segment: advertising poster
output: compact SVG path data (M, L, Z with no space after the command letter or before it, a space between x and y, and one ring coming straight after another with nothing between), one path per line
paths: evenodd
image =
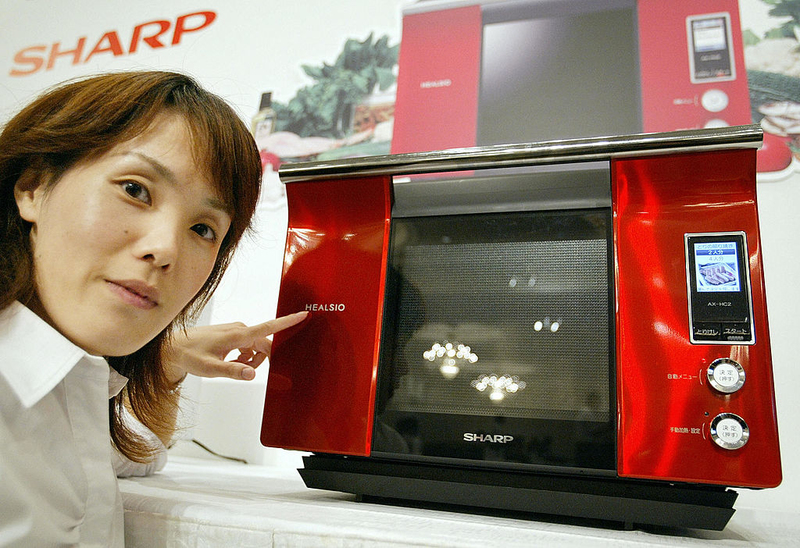
M760 123L766 134L763 149L760 153L760 172L772 174L769 179L785 177L798 169L800 152L800 3L796 0L739 0L743 16L743 40L750 95L752 119L754 123Z

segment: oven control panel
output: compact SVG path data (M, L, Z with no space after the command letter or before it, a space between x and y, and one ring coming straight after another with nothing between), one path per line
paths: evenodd
M775 487L782 478L773 384L771 355L755 190L754 152L750 151L704 152L680 158L658 157L616 160L611 168L615 226L617 321L616 327L618 430L618 468L620 476L752 488Z

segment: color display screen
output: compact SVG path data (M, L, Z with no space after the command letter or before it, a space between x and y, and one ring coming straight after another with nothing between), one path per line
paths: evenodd
M739 292L741 288L741 280L739 266L737 243L733 241L723 241L719 242L698 242L694 244L694 254L696 289L699 292Z
M692 25L693 29L695 51L700 52L717 51L727 49L726 21L721 17L708 19L693 21Z
M694 83L721 80L729 80L734 78L732 51L729 45L729 22L727 14L719 14L712 16L689 17L691 78Z

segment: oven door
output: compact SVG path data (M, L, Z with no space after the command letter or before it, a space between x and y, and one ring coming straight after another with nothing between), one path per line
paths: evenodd
M611 208L487 212L464 214L393 217L372 449L372 456L475 465L606 474L615 472L615 410L611 249Z

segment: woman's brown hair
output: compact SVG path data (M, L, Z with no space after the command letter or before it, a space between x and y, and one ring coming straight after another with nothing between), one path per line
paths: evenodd
M57 184L62 174L80 161L98 156L146 131L161 114L178 114L185 120L192 136L196 162L206 167L218 193L232 219L232 224L224 238L213 270L203 287L171 325L138 351L128 356L108 358L110 365L130 379L123 392L109 402L111 437L114 444L123 454L136 461L146 461L153 451L126 426L122 413L123 405L129 405L140 421L161 437L172 429L172 415L178 396L168 381L162 366L162 356L173 329L183 327L205 304L219 282L237 244L249 227L257 202L261 177L261 165L258 152L247 128L235 112L224 100L200 87L195 80L184 74L162 71L147 71L104 74L66 83L43 94L9 121L0 135L0 311L16 300L29 303L35 292L29 224L20 218L14 197L14 187L21 177L36 177L48 188Z

